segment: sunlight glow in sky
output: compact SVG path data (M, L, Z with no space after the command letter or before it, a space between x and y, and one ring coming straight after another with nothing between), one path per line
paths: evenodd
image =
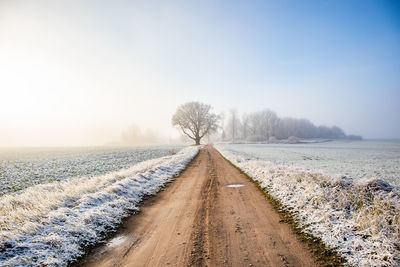
M167 138L178 135L171 125L171 117L179 104L194 100L211 104L216 112L226 111L232 107L246 113L270 107L281 117L286 116L310 119L314 124L339 125L349 134L360 134L367 138L400 138L400 7L397 1L143 1L34 1L2 0L0 7L0 146L99 145L118 140L123 130L133 122L144 128L151 128Z

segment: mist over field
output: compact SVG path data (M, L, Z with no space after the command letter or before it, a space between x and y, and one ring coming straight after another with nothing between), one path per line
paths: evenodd
M256 2L252 3L215 1L196 3L190 2L126 1L88 1L76 3L68 1L17 1L7 0L0 2L0 85L3 102L0 108L0 146L71 146L159 142L164 143L181 138L181 133L171 125L171 118L179 105L189 101L198 101L212 105L215 114L227 116L231 109L237 109L240 116L266 109L273 110L281 118L306 118L315 125L338 126L347 134L361 135L365 138L400 138L399 107L400 90L399 7L395 2L385 1L307 2ZM133 124L139 127L142 135L135 140L125 134Z

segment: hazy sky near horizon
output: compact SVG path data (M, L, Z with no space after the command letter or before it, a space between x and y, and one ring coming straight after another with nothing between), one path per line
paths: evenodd
M307 118L317 125L339 125L347 134L360 134L367 138L400 138L400 3L395 1L155 1L35 1L1 0L0 8L0 146L98 145L119 140L122 131L134 122L143 128L151 128L168 138L178 136L171 124L171 117L179 104L194 100L211 104L217 113L235 108L242 112L250 112L269 107L280 116Z

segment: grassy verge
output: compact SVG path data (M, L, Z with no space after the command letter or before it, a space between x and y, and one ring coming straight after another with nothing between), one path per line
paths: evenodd
M273 206L279 214L281 218L281 222L289 224L301 242L306 243L310 250L314 255L321 266L331 267L336 266L343 266L348 265L345 259L338 254L335 250L330 248L325 245L321 239L310 234L304 233L302 227L295 221L293 216L291 212L285 209L284 205L279 201L271 196L268 192L261 187L260 183L256 181L234 164L226 158L218 151L219 154L250 181L256 185L259 190L260 190Z

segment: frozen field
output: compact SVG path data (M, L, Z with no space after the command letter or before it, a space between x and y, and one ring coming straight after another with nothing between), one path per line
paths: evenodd
M15 158L13 162L13 171L17 170L19 166L29 166L28 162L34 162L44 168L38 170L38 176L44 177L41 184L30 186L16 193L10 193L0 196L0 266L65 266L83 254L86 247L95 244L116 228L123 218L138 210L139 205L144 196L155 194L168 182L178 175L198 152L198 147L189 147L174 150L178 153L159 158L155 158L169 153L171 148L162 148L131 150L96 151L50 152L50 154L38 159L31 155L26 155L25 161L19 161ZM57 175L65 173L56 166L62 166L67 174L61 177ZM46 160L51 159L52 164L46 165ZM40 176L44 171L48 176ZM25 185L22 180L14 179ZM7 177L19 177L15 174ZM48 184L44 181L53 181ZM90 166L90 170L84 169Z
M172 151L178 151L181 147L165 147L130 148L124 147L104 147L82 148L20 148L0 149L0 196L9 193L18 191L34 185L55 181L62 181L74 177L95 176L126 168L142 161L160 157L168 155Z
M285 210L290 212L303 231L320 238L327 246L335 249L353 266L400 266L400 192L399 181L399 142L363 142L334 142L319 144L295 145L217 145L216 147L225 157L259 183L264 190L283 205Z
M297 167L301 167L307 170L316 171L331 175L344 175L348 177L357 179L362 178L376 178L384 180L393 185L400 185L400 141L384 141L343 141L333 141L331 142L308 144L230 144L218 145L227 150L244 153L250 156L269 161L277 164Z

